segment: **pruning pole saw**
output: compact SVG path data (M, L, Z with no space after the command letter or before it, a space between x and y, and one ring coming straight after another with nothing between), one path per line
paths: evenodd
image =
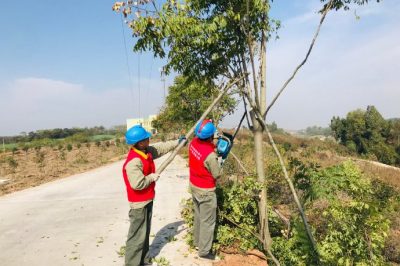
M230 134L226 132L222 132L222 135L219 135L218 138L217 145L216 143L217 148L216 148L218 156L221 156L222 159L221 164L225 161L233 145L234 141L235 138L237 134L246 115L246 111L242 117L233 135Z

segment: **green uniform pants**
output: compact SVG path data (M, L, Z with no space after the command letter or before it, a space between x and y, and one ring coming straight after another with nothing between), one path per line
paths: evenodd
M197 193L193 193L194 217L194 243L199 249L198 254L201 256L205 256L211 251L216 221L216 212L217 204L216 193L213 191L199 194Z
M152 211L153 207L153 202L149 202L145 207L137 209L130 209L129 214L130 222L130 226L126 243L125 256L125 266L138 266L149 260L149 238L151 226Z

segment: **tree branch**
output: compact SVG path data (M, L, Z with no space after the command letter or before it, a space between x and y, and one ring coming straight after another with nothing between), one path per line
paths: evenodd
M230 153L237 162L246 175L247 176L249 176L250 175L239 159L232 151Z
M306 55L302 62L298 65L291 76L284 84L278 93L274 98L264 113L262 117L265 119L267 114L278 98L287 86L293 79L297 73L300 68L305 64L312 50L316 40L318 36L322 25L328 12L333 4L334 0L330 0L327 7L324 11L322 17L321 17L319 25L316 31L312 41Z
M313 236L304 211L302 206L299 200L293 184L290 178L289 177L285 164L281 155L268 128L266 122L262 119L262 116L258 108L254 107L252 102L248 99L252 107L255 114L259 119L263 126L275 153L278 158L279 162L280 162L281 168L284 174L284 177L288 184L295 202L299 211L309 239L313 247L313 248L317 255L319 261L319 254L317 245ZM245 94L247 98L248 98L247 94Z

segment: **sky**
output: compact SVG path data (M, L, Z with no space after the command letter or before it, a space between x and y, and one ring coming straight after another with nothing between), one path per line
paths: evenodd
M164 99L163 83L160 77L160 69L166 61L152 57L151 53L132 53L134 40L119 14L112 12L112 0L59 1L41 0L34 1L20 0L16 1L0 1L0 136L14 135L41 129L123 125L127 118L142 117L157 113L162 106ZM313 51L306 64L278 100L267 117L268 122L275 121L279 127L287 129L301 129L312 125L328 126L333 116L345 116L349 111L359 108L365 109L369 105L375 105L385 118L400 117L400 21L397 15L400 11L400 0L387 0L378 4L374 2L348 11L329 12ZM267 102L271 100L305 55L319 22L321 3L317 0L278 0L273 2L271 15L283 24L278 33L280 39L269 42L267 50ZM235 115L226 118L220 125L227 127L236 126L243 110L240 105ZM164 83L167 87L172 84L174 75L169 75Z

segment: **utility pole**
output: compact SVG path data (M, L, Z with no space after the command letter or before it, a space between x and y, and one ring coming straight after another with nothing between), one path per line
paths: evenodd
M166 91L165 84L166 80L165 77L165 73L163 69L160 69L161 73L161 80L163 83L164 99L164 103L166 100Z
M5 153L5 146L4 137L3 140L3 153Z

